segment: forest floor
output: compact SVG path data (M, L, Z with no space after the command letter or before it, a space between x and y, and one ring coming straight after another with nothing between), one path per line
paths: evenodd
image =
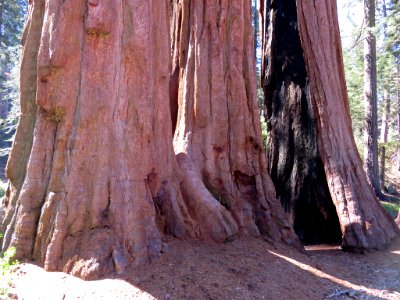
M386 192L382 192L386 195L392 198L388 202L382 201L381 203L389 214L393 217L396 218L400 209L400 172L396 169L397 164L391 163L386 166L385 173L385 185L390 193Z
M398 197L400 196L400 172L395 168L394 164L389 164L385 169L385 176L386 186L392 186L397 192L398 193L394 195Z
M251 299L400 299L400 240L396 241L389 249L361 254L344 252L337 246L326 246L322 245L306 247L306 253L302 253L290 248L255 239L240 239L224 244L219 244L195 241L180 241L172 238L166 240L167 250L158 262L145 266L129 269L121 276L86 282L62 273L46 273L43 269L31 264L21 264L13 274L13 287L10 291L13 299L47 299L51 300L72 299L235 299L241 300Z
M129 269L120 276L113 276L96 281L84 281L63 273L48 273L38 266L26 263L18 266L13 274L13 287L9 290L11 299L39 300L88 299L160 299L236 299L240 300L251 299L293 299L297 300L308 299L400 299L400 239L385 251L374 251L363 254L343 252L339 246L325 245L307 246L305 254L281 245L273 245L264 241L255 239L241 239L225 244L219 244L196 241L180 241L172 238L165 240L168 249L158 262L145 266ZM400 192L400 173L389 167L386 171L388 183Z

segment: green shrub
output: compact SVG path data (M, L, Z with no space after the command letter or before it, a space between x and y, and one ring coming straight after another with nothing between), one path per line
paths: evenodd
M12 257L13 258L15 254L16 250L16 249L12 247L3 253L0 254L0 299L7 299L8 297L8 288L10 287L11 283L11 271L13 266L19 263L17 262L19 261L13 261ZM2 234L0 234L1 238Z
M7 183L6 182L2 182L0 179L0 198L4 197L7 186Z
M394 218L396 218L399 210L400 210L400 204L391 203L385 202L381 202L382 205L385 210Z

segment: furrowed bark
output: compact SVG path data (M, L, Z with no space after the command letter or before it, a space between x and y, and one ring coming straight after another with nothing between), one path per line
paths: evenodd
M299 238L305 243L317 243L326 242L333 243L341 241L341 232L336 210L331 198L321 158L318 150L315 120L312 103L309 92L309 84L297 24L296 1L269 0L265 2L264 21L263 25L265 29L262 77L262 84L264 89L268 137L267 142L267 152L269 172L277 190L277 196L286 212L290 215L290 219Z
M179 86L177 93L179 111L177 127L174 138L174 146L183 175L182 187L189 210L207 217L208 222L200 225L201 233L215 240L223 240L237 234L241 235L264 236L273 240L283 241L289 244L299 245L296 236L276 198L273 184L267 172L266 163L261 137L261 130L256 95L256 78L251 23L251 4L249 0L241 1L181 1L175 1L173 13L176 22L172 26L175 49L173 56L173 72L179 72Z
M184 1L184 14L176 19L177 27L170 34L179 33L178 52L178 85L173 86L170 74L170 47L168 2L151 0L97 1L93 0L45 1L33 0L30 5L27 29L24 45L22 73L30 76L21 90L21 104L30 108L29 123L22 118L17 131L30 134L16 136L13 153L9 162L10 185L17 193L8 193L3 204L7 217L3 224L8 226L3 248L11 246L17 249L17 258L33 258L50 271L61 270L86 279L93 279L113 271L120 273L130 264L141 264L160 257L163 234L169 234L181 238L188 237L224 241L238 234L261 235L301 247L274 194L274 189L265 167L257 109L249 1L241 1L217 9L214 2ZM171 120L175 114L170 108L178 98L180 113L174 151ZM22 144L29 135L33 140L32 145ZM186 4L196 11L196 16L188 13ZM211 26L218 18L221 30ZM200 30L204 33L202 42L197 44Z
M179 176L174 174L177 167L172 146L170 111L168 103L169 69L165 60L169 55L168 23L166 6L155 1L90 1L76 0L66 1L46 1L45 12L42 0L31 3L27 29L35 26L36 31L28 31L22 59L30 63L22 68L32 72L30 89L36 89L37 110L32 151L27 146L29 159L25 178L13 174L21 169L16 161L17 157L24 157L17 146L26 137L17 135L8 170L12 185L16 179L21 180L21 193L8 201L11 219L4 246L14 246L17 250L17 257L31 257L44 264L47 271L62 270L87 279L95 278L112 270L121 272L128 263L139 264L159 257L161 249L161 235L166 232L179 237L194 235L196 224L187 213L179 191ZM34 91L21 89L22 106L34 105ZM22 119L17 132L24 132L33 128ZM37 48L30 45L32 38ZM38 21L44 16L43 25ZM30 53L36 49L36 55Z
M0 225L0 231L4 232L3 243L3 249L8 247L15 224L16 218L14 217L20 205L17 200L18 200L25 177L28 161L32 146L34 129L36 118L37 107L35 101L37 88L36 84L37 78L37 59L40 43L45 6L45 1L41 0L35 0L29 7L27 20L23 31L22 44L23 45L22 54L20 78L20 115L18 127L15 135L12 149L10 153L6 168L6 175L9 180L6 194L2 201L0 212L0 218L2 221Z
M375 25L375 0L364 0L364 19L366 23L364 42L364 94L365 116L364 143L364 168L369 182L377 196L381 194L379 179L378 152L378 140L377 93L376 57L376 40L375 35L373 32Z
M343 248L381 249L390 243L399 234L399 230L391 218L383 209L377 200L362 168L362 163L357 151L352 133L346 89L337 16L336 0L312 2L296 1L299 24L299 29L305 61L310 83L310 93L317 125L317 133L318 147L324 166L330 192L337 211L343 236Z

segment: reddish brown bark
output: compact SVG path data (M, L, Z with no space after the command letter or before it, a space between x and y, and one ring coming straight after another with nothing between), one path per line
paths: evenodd
M261 235L299 246L297 239L274 195L274 188L266 171L257 110L249 1L240 1L219 7L215 1L196 1L170 2L176 9L175 29L171 33L173 37L180 37L174 43L174 64L178 63L178 73L170 73L170 49L167 1L144 0L104 1L88 0L57 1L32 0L25 37L22 72L28 79L22 79L21 105L30 108L21 120L8 167L10 189L2 205L2 211L6 215L1 228L8 227L2 247L16 246L17 257L32 258L44 264L46 270L61 270L88 279L113 271L122 272L127 264L138 264L159 258L161 251L163 234L170 234L181 238L188 237L224 241L238 234ZM171 94L171 105L179 98L179 120L175 138L176 159L173 149L171 111L168 99Z
M269 171L277 191L277 196L285 210L290 216L291 221L297 234L303 243L338 243L342 240L339 222L330 194L317 144L315 119L309 91L309 84L297 24L297 13L295 0L265 0L264 22L265 32L262 77L265 100L265 116L268 134L267 143L267 154Z
M173 56L173 74L179 70L179 86L177 96L179 107L177 128L174 139L174 146L184 178L182 184L185 199L190 210L214 222L212 228L201 228L202 231L211 232L214 239L222 240L232 234L247 234L255 236L262 235L296 245L297 239L283 211L275 197L274 187L267 172L264 151L262 146L261 133L256 95L256 80L251 23L251 0L233 1L175 1L174 12L175 22L172 26L175 49Z
M45 5L45 1L35 1L29 7L27 20L22 38L23 47L22 52L20 83L20 109L21 113L17 130L15 135L12 149L7 164L6 171L6 175L9 180L7 191L0 210L0 218L2 221L0 225L0 232L4 232L3 244L3 248L6 248L10 241L16 220L15 215L18 207L17 203L26 174L26 170L33 141L33 136L37 107L35 102L36 92L37 91L36 82L37 57L40 43Z
M362 163L357 151L352 133L346 89L337 16L336 0L311 2L303 1L296 1L298 14L299 30L308 74L310 82L310 90L318 132L317 137L319 149L324 166L330 192L337 211L343 236L343 248L375 248L380 249L384 247L400 233L390 216L383 209L377 200L362 168Z
M39 107L36 118L34 139L20 195L8 194L3 205L9 217L5 221L8 228L3 247L16 246L18 257L32 257L43 263L47 270L63 270L85 278L92 278L111 270L122 271L126 263L141 263L159 257L161 249L161 233L167 232L181 237L192 234L195 223L189 216L181 199L174 169L176 165L172 145L171 123L168 102L168 62L169 52L168 25L165 5L159 5L154 1L67 1L49 1L44 12L44 1L35 0L31 4L26 39L23 58L31 63L22 66L22 74L33 71L30 84L37 89L36 102ZM14 173L24 169L17 160L20 154L16 152L22 139L17 136L8 168L12 190L20 191L14 181ZM21 91L21 105L33 105L35 99L31 91ZM23 132L32 128L21 121L18 130ZM37 48L28 44L32 39Z

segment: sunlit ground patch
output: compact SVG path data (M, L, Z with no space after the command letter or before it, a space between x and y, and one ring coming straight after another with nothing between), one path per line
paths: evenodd
M305 271L309 272L318 277L326 279L331 281L349 290L343 290L344 292L353 291L357 294L359 294L355 296L368 295L379 297L382 299L400 299L400 293L383 289L376 289L368 287L361 285L354 284L348 281L339 278L329 274L310 265L300 262L296 260L273 251L268 251L273 255L282 259L300 268ZM340 289L331 294L334 296L338 295L341 293ZM400 251L394 251L394 253L400 253ZM327 295L327 299L331 296Z

